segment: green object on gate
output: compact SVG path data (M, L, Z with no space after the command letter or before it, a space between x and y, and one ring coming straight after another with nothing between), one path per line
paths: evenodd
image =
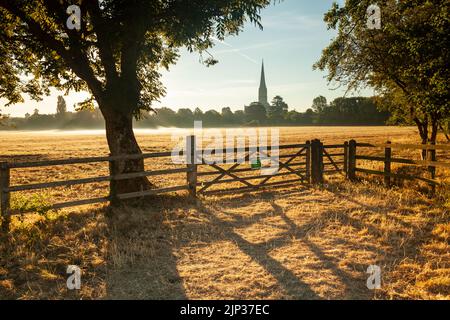
M259 155L256 160L253 160L251 164L251 168L256 170L261 168L262 165L260 160Z

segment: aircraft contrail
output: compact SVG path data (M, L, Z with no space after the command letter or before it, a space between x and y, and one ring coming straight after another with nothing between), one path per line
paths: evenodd
M211 37L212 40L216 42L220 43L228 47L232 48L233 49L229 52L233 52L237 54L251 62L255 64L259 64L257 63L259 62L249 56L241 52L241 50L236 48L232 45L226 42L215 37Z

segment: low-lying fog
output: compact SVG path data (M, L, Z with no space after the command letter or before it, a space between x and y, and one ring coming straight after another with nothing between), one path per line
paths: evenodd
M54 130L18 130L4 131L0 131L0 135L11 134L22 134L45 135L105 135L105 129L89 129L67 130L60 130L56 129ZM158 128L149 129L139 128L135 128L134 131L136 135L159 135L163 134L184 133L188 133L192 131L192 129L182 128L173 128L162 127Z

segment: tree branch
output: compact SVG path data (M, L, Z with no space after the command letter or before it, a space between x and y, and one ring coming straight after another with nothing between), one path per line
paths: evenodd
M91 16L91 19L95 33L97 36L97 40L100 57L105 70L107 83L110 80L114 80L118 78L118 75L113 54L112 46L109 35L110 31L105 27L108 23L102 15L99 5L98 1L92 1L90 0L85 3L87 11Z
M0 6L21 20L28 26L28 31L38 39L45 45L59 54L63 58L65 62L72 70L79 77L85 81L91 89L94 95L101 97L103 91L101 83L96 77L90 66L88 59L82 54L81 50L76 51L73 47L66 48L63 42L59 41L52 35L43 30L40 24L32 18L24 11L20 9L18 5L7 0L0 0Z

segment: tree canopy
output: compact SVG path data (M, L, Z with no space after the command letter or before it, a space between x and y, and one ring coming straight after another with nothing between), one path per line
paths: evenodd
M0 0L0 51L2 58L0 62L0 69L3 76L0 80L0 97L5 98L11 103L23 101L22 93L26 93L37 100L52 87L63 90L88 90L98 101L105 97L105 93L118 92L123 93L115 95L114 108L131 110L135 113L150 108L151 102L161 97L165 91L159 80L160 75L158 71L160 67L168 68L178 57L178 48L185 46L191 51L195 50L204 53L213 45L213 36L222 39L227 35L237 35L241 30L244 22L248 20L260 26L260 10L269 4L270 0L187 0L164 1L112 0L96 1L36 0L32 1L12 0ZM67 11L68 5L78 4L81 10L81 30L69 30L66 24L68 17ZM210 57L204 60L207 63L215 63Z
M364 0L347 0L342 8L335 2L324 19L330 29L337 29L337 35L324 51L321 58L313 67L323 70L328 70L328 80L346 86L350 91L370 86L390 100L389 109L395 115L409 118L417 124L423 141L435 142L438 123L450 115L448 84L449 72L447 65L450 58L448 45L449 41L449 2L445 0L416 0L406 1L384 0L377 1L381 14L381 29L368 28L367 23L369 18L367 10L372 1ZM432 127L431 136L428 136L428 126Z

